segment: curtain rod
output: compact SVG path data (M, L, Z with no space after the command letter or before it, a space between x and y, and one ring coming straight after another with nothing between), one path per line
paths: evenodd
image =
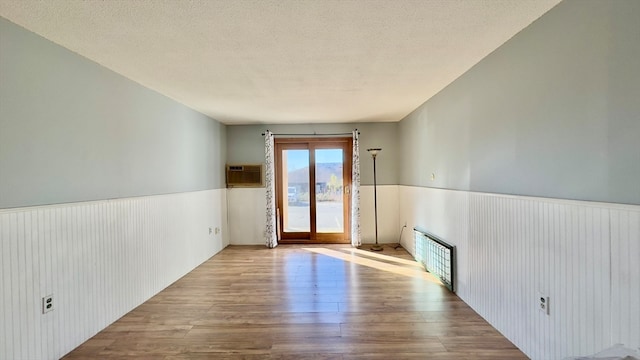
M338 133L334 133L318 134L314 132L313 134L307 133L290 133L284 134L286 133L277 134L275 133L272 135L277 136L340 136L353 135L353 133L352 132ZM262 136L266 135L262 132ZM357 134L360 134L359 130Z

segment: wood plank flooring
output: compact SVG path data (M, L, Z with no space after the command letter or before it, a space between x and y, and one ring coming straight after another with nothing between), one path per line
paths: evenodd
M126 315L67 355L64 359L267 359L524 359L528 358L456 296L451 293L417 265L406 251L385 246L384 252L376 253L354 249L346 245L325 245L319 246L281 245L275 249L253 246L229 246L190 273Z

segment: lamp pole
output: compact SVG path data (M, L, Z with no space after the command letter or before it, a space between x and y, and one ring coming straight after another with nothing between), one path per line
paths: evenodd
M376 164L376 160L377 154L383 149L379 148L372 148L366 150L372 155L373 161L374 185L374 205L375 227L375 245L371 246L371 250L376 251L381 251L384 249L378 243L378 232L377 209L377 183Z

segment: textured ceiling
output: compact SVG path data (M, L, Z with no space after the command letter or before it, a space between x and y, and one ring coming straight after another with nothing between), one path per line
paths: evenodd
M127 77L227 124L383 121L398 121L446 86L483 58L555 5L559 0L215 0L140 0L136 1L70 0L0 0L1 16Z

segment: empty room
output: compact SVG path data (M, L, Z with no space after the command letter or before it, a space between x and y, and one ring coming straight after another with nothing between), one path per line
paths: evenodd
M144 0L138 1L0 0L0 360L83 359L573 359L579 357L640 360L640 0Z

